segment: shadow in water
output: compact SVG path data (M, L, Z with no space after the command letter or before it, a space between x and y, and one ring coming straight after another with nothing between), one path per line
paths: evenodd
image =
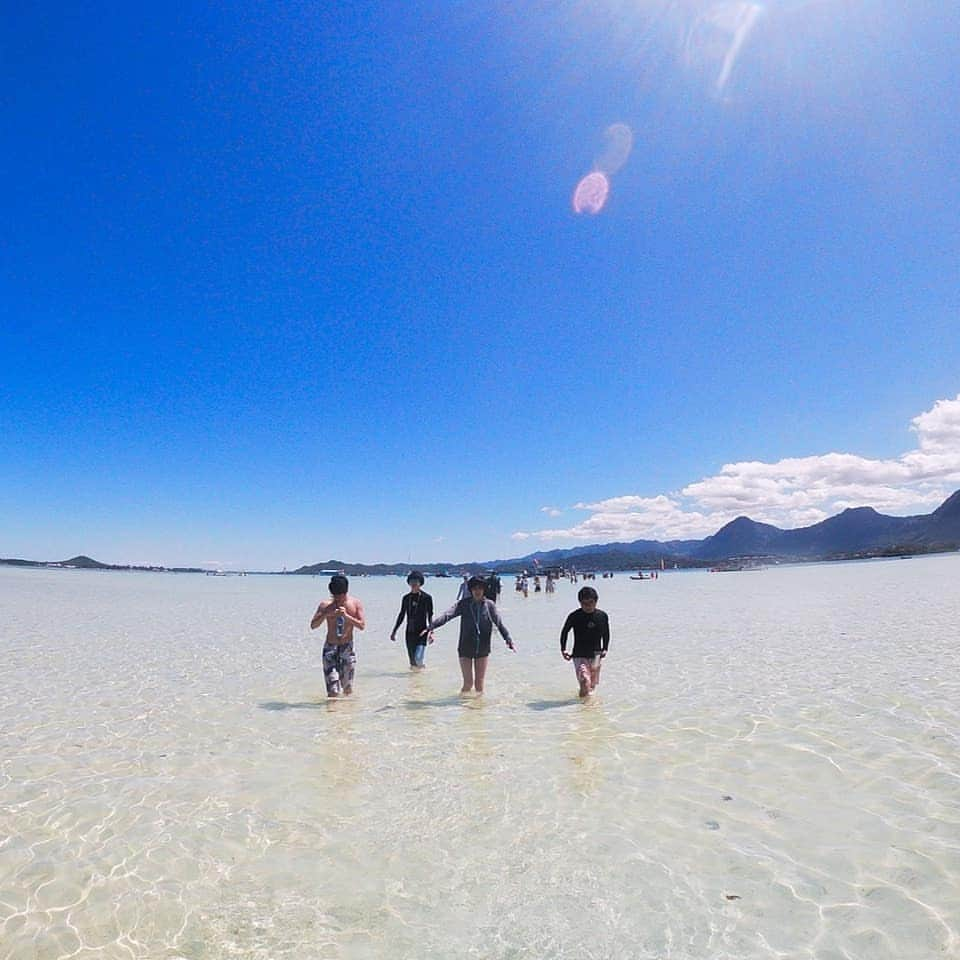
M478 698L467 696L459 696L455 695L449 697L432 699L418 700L406 700L402 701L402 705L407 709L414 710L426 709L434 707L442 707L469 704L476 701Z
M320 709L326 707L330 701L326 698L322 700L314 701L292 702L273 701L260 703L259 708L270 711L281 711L295 709Z
M542 711L569 706L584 702L579 696L567 699L559 700L541 700L528 702L527 706L533 710Z

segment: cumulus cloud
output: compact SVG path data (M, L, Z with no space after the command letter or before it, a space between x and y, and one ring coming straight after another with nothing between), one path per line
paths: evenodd
M918 433L920 451L929 454L943 454L955 457L960 446L960 395L954 400L938 400L932 409L915 417L912 422L912 429Z
M561 515L562 511L556 507L546 506L540 507L540 511L546 514L551 517L556 517Z
M512 535L515 540L535 538L546 541L567 540L581 540L589 542L607 542L616 540L696 538L705 535L701 531L710 527L710 520L696 510L685 510L676 499L660 495L654 498L620 497L593 504L579 504L574 508L591 512L591 516L571 527L540 530L533 532L520 531Z
M740 514L785 528L810 525L850 507L870 506L881 512L904 515L929 512L960 486L960 393L955 399L939 400L930 409L912 419L910 428L917 434L917 446L896 459L869 459L854 454L833 452L822 455L784 459L773 463L750 461L726 464L718 474L690 483L677 493L648 497L628 494L593 502L578 502L574 508L590 515L570 527L517 532L513 537L522 540L607 542L617 540L653 539L657 540L694 539L709 535Z

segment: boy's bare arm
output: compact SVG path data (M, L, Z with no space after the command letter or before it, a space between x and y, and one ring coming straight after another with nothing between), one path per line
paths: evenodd
M345 610L344 613L353 624L354 628L363 631L366 625L364 612L362 604L358 599L354 603L354 614L351 614Z
M326 619L327 614L332 604L331 600L321 601L311 621L310 628L315 629L321 625Z

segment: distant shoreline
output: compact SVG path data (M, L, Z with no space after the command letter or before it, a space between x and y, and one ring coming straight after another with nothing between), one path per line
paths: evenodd
M521 557L461 563L440 562L423 564L351 563L333 559L282 571L223 570L214 568L105 564L84 554L54 562L19 559L0 559L0 565L27 567L113 570L148 572L199 573L210 575L328 575L337 571L352 576L405 575L413 568L433 577L458 577L463 573L494 571L504 575L570 571L602 573L644 569L737 569L771 565L899 557L954 552L960 549L960 490L956 490L931 514L911 517L887 517L868 507L848 508L837 515L807 527L785 530L741 516L727 523L713 535L702 540L667 541L639 540L535 552Z
M495 569L500 575L511 576L525 571L530 577L539 573L532 560L526 559L496 565L487 563L449 564L358 564L330 562L291 570L224 570L196 567L176 567L137 565L106 564L83 555L64 561L39 561L17 558L0 558L0 565L21 568L191 574L224 577L249 576L323 576L335 571L354 577L377 576L404 576L414 567L433 579L459 579L461 573ZM778 566L901 558L954 553L959 550L954 543L942 544L909 544L846 552L838 552L823 556L785 557L781 556L745 555L708 561L685 558L669 558L664 570L702 570L721 569L732 570ZM660 570L660 560L644 556L639 563L610 566L585 563L574 566L578 573L625 573L640 569Z

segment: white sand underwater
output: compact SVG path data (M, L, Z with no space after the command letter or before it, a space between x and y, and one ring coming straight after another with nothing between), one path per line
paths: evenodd
M405 585L401 579L355 579L350 586L366 605L354 701L325 703L320 662L321 637L306 629L326 579L105 573L0 568L0 960L91 958L311 960L315 958L567 958L901 960L960 957L960 556L783 568L740 574L667 573L656 582L596 581L614 636L598 696L579 703L572 668L559 657L556 637L576 590L564 581L555 596L517 597L507 579L501 610L520 647L515 656L495 641L484 700L459 700L455 623L440 630L423 675L409 675L403 645L387 640ZM427 581L440 609L452 602L456 581Z

